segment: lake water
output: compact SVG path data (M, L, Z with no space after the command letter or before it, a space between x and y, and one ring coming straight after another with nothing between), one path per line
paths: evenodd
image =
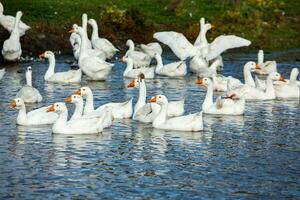
M31 105L28 109L46 105L63 100L81 86L90 86L94 92L96 106L109 102L121 102L133 97L136 102L138 90L125 88L129 80L122 79L122 73L125 67L123 63L116 62L111 78L106 82L89 82L84 80L81 84L65 85L44 82L43 77L48 65L44 63L25 63L11 66L0 84L0 199L148 199L246 199L250 198L269 199L300 199L300 108L299 101L283 101L279 100L247 103L245 117L215 117L204 115L204 131L199 133L164 131L153 129L150 124L144 124L130 120L115 121L111 129L105 130L103 134L86 136L68 136L51 134L51 126L28 128L14 125L17 112L9 107L10 101L25 82L24 72L29 64L33 66L33 84L41 93L44 98L43 103ZM148 97L157 94L164 94L171 100L186 99L185 109L187 113L199 112L205 95L205 88L195 84L196 76L191 74L181 79L158 78L147 82ZM224 74L241 78L244 62L256 59L256 54L226 54L224 58L225 63ZM278 70L288 77L292 67L300 67L300 61L289 57L291 52L277 53L266 56L280 61ZM69 70L69 65L65 64L66 56L60 56L57 61L57 71ZM169 62L175 58L168 54L164 61ZM73 105L68 105L71 111Z

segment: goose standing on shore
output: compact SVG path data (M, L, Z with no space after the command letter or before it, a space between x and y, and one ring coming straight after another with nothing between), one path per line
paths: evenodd
M93 48L103 52L105 53L107 59L111 59L119 50L108 40L104 38L99 38L98 27L97 22L93 19L89 19L88 23L92 26L93 29L92 34L91 40L92 46Z
M31 111L26 113L26 107L24 102L21 98L17 98L11 101L11 108L13 108L19 110L16 123L19 125L28 126L39 125L43 125L52 124L57 120L58 116L56 113L48 113L46 112L49 107L49 106L42 107Z
M16 98L20 98L26 103L32 103L41 102L43 98L42 97L38 90L32 86L32 70L31 66L28 66L26 72L26 85L22 87L16 95Z
M81 40L80 55L78 64L82 71L93 80L106 80L111 72L113 65L113 64L104 61L97 57L88 54L87 49L88 51L86 40L83 38L87 37L85 32L82 28L75 24L71 30L68 32L75 32L79 34L81 38Z
M64 72L56 72L55 74L55 64L56 64L55 60L55 56L53 52L51 51L46 51L38 57L42 58L46 58L49 60L49 64L48 69L44 77L45 80L51 82L73 83L80 83L82 74L81 69L75 70L71 70Z
M22 16L22 12L20 11L18 11L15 18L14 27L13 31L11 33L10 37L6 40L4 42L2 50L2 54L5 60L10 61L16 61L20 59L22 52L20 40L19 25L20 20Z
M3 14L4 10L2 3L0 1L0 24L7 30L11 33L14 29L15 25L14 27L15 21L15 17ZM20 36L20 37L26 34L24 33L31 28L31 27L27 25L21 21L20 22L18 28L18 29Z

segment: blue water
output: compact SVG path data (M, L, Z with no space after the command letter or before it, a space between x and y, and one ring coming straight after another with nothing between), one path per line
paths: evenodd
M96 106L112 101L121 102L133 97L135 102L138 91L125 88L129 81L121 78L125 65L117 62L111 77L107 82L92 82L84 81L79 85L63 85L44 82L43 77L47 67L46 63L23 63L18 65L14 65L7 69L7 73L0 84L0 199L166 199L258 199L300 199L300 193L300 108L299 101L283 101L249 102L244 117L222 117L204 116L204 131L197 133L170 132L153 129L150 124L143 124L129 120L115 121L112 128L99 135L81 136L68 136L51 134L51 126L28 128L14 125L17 112L9 107L10 101L25 82L24 71L29 64L33 67L33 78L34 86L39 89L44 98L43 103L31 105L28 109L46 105L63 100L81 86L89 85L94 92ZM189 74L186 78L178 79L158 78L147 82L148 95L164 94L171 100L186 99L186 113L199 112L205 95L205 88L195 85L196 76ZM227 54L224 58L226 64L224 74L242 78L242 65L247 61L255 58L256 54ZM288 53L283 55L279 53L266 56L275 58L280 61L278 70L288 77L292 67L300 67L300 63L293 59L289 59ZM61 55L58 59L57 70L62 71L69 69L69 65L64 63L66 57ZM167 56L165 62L172 60L173 56ZM69 105L71 112L73 107Z

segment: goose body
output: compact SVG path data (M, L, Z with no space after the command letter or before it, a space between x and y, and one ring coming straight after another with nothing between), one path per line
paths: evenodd
M159 43L155 42L147 44L142 44L140 45L142 50L144 51L142 52L144 52L151 57L151 59L155 57L155 53L156 54L162 55L162 51L163 51Z
M14 24L14 28L11 33L9 38L6 40L4 42L2 50L2 54L5 60L10 61L16 61L20 59L22 52L22 50L20 40L19 26L20 20L22 16L22 12L20 11L18 11L15 18Z
M166 130L181 131L199 131L203 130L202 112L187 115L178 117L168 118L167 116L168 102L167 98L163 95L159 95L152 97L150 101L152 103L156 103L160 105L160 110L158 114L155 118L152 123L152 125L154 128Z
M147 54L140 51L136 51L135 48L135 46L132 40L127 40L126 44L129 48L124 56L129 57L133 60L133 64L134 68L146 67L150 65L151 59L151 57Z
M30 66L29 66L26 71L26 85L22 87L16 95L16 98L20 98L26 103L32 103L41 102L43 98L42 97L38 90L32 86L32 70Z
M49 107L42 107L31 111L26 113L26 107L24 102L21 98L17 98L11 101L11 107L16 109L19 110L16 123L19 125L28 126L38 125L42 125L53 124L56 120L58 117L59 116L55 113L48 113L46 112Z
M155 54L155 58L157 62L157 67L156 65L155 73L161 75L173 77L181 77L186 75L187 73L187 66L185 62L186 61L180 61L174 62L164 65L163 64L162 59L160 55L161 54Z
M93 29L92 36L91 40L93 48L101 51L105 53L107 59L111 59L119 50L108 40L104 38L99 38L97 22L93 19L89 19L88 23L92 26Z
M134 67L133 63L134 63L132 58L128 56L126 56L122 58L123 62L126 62L126 68L123 73L123 76L127 78L131 78L133 79L137 78L139 74L143 73L145 76L145 78L150 79L154 78L155 74L154 71L155 71L154 67L142 67L134 69Z
M127 87L130 88L139 88L139 94L138 99L134 107L133 117L133 120L142 121L140 122L148 123L153 122L154 119L159 112L160 108L159 104L153 103L146 103L146 86L144 78L144 76L138 78L140 79L136 79L130 82ZM170 102L168 107L167 112L168 117L181 116L184 112L184 100L182 101L176 101Z
M84 113L84 115L88 114L92 114L95 112L100 112L107 108L111 109L112 114L113 118L119 119L130 118L131 118L133 112L132 103L132 99L129 100L125 102L117 103L108 103L101 106L96 109L94 109L94 101L93 94L90 88L88 87L83 87L79 89L76 92L77 95L81 95L82 97L86 98L86 102L83 113Z
M0 24L7 30L11 33L13 32L15 25L16 18L12 16L6 15L3 14L4 10L3 6L0 2ZM18 31L21 38L24 34L25 36L25 32L30 29L30 26L26 25L25 23L20 20L18 27Z
M83 100L81 96L79 95L72 95L64 100L67 103L72 103L75 105L75 109L73 114L70 120L74 120L84 118L86 119L93 118L103 117L103 128L107 128L111 126L112 124L112 113L110 109L105 109L101 112L92 112L85 115L83 115Z
M47 51L40 55L40 57L45 58L46 58L49 60L49 64L48 69L44 77L45 80L51 82L73 83L77 83L81 82L81 78L82 74L81 69L75 70L71 70L64 72L56 72L55 74L55 57L54 53L50 51Z
M106 80L110 74L113 66L113 64L108 63L104 61L97 57L89 55L87 51L86 41L82 38L86 38L86 34L81 27L76 26L78 25L73 25L73 29L69 32L75 32L79 34L81 38L81 43L80 52L79 63L78 61L79 66L83 72L93 80Z
M54 104L48 108L47 112L53 112L57 113L59 117L58 118L54 123L52 128L52 132L58 134L68 134L72 135L79 134L94 134L101 133L103 129L103 119L102 117L90 118L85 119L85 118L76 119L67 121L68 117L68 111L66 106L65 103L56 103Z
M202 85L206 86L207 90L206 96L202 106L203 113L209 114L220 115L243 115L245 110L245 100L242 96L242 98L238 100L234 100L231 98L221 99L221 97L218 97L217 101L213 103L213 84L212 80L206 77L204 78L198 79L196 83Z

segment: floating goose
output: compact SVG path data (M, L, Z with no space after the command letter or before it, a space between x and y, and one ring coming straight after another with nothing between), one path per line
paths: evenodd
M275 90L276 97L281 98L300 98L300 88L298 84L297 83L297 78L299 74L299 70L297 68L293 68L290 75L290 79L285 82L279 81L280 82L275 82L274 86Z
M93 80L106 80L111 72L113 65L114 64L108 63L106 62L97 57L89 55L87 51L87 47L86 40L82 38L88 37L87 36L85 31L80 27L75 24L71 30L68 32L75 32L79 34L81 38L81 42L79 62L79 66L83 72Z
M164 95L159 95L152 97L150 100L151 103L156 103L160 105L160 109L159 113L155 118L152 124L153 127L159 129L167 130L182 131L198 131L203 130L202 112L187 115L178 117L170 118L167 117L168 100L167 99Z
M128 56L124 56L122 59L123 62L126 62L126 68L123 73L123 76L127 78L133 78L133 79L137 78L139 74L143 73L147 79L153 79L155 75L154 70L155 72L155 68L153 67L142 67L134 69L133 63L134 63L133 59L132 58Z
M2 50L2 54L5 60L10 61L16 61L20 59L22 52L20 40L19 25L20 20L22 16L22 12L20 11L18 11L15 19L13 32L12 30L10 37L6 40L4 42Z
M128 39L130 40L127 40L126 44L129 48L126 53L125 56L127 56L133 59L133 62L134 68L145 67L149 66L151 61L151 57L148 55L140 51L135 51L135 46L132 40Z
M145 44L141 44L140 46L142 50L143 51L148 55L152 58L151 59L155 57L155 53L156 54L162 55L162 49L159 43L155 42L151 43Z
M27 113L26 112L26 107L24 102L21 98L17 98L11 101L11 107L15 109L19 110L17 119L16 123L19 125L28 126L37 125L41 125L52 124L57 120L58 116L56 113L48 113L46 112L49 107L42 107L31 111Z
M280 75L280 74L276 72L273 72L268 75L266 83L266 90L264 91L254 87L246 84L241 87L236 88L228 92L227 91L227 96L230 97L235 97L240 98L243 96L244 96L246 100L272 100L276 98L276 95L275 90L273 84L274 81L285 81L284 77Z
M142 121L140 122L148 123L153 121L155 117L158 113L160 109L160 105L153 103L146 103L146 87L144 74L140 74L138 79L136 79L130 82L127 87L130 88L139 88L139 96L137 102L134 107L133 118L133 120ZM176 101L170 102L168 106L167 113L168 117L181 116L184 112L184 100L182 101Z
M4 10L3 6L0 1L0 24L7 30L11 33L14 29L15 25L15 17L3 14ZM20 36L20 37L26 34L24 33L31 28L31 27L27 25L21 21L20 22L18 28L18 29Z
M111 109L107 108L105 109L101 112L94 112L83 115L83 100L81 96L79 95L72 95L64 100L67 103L72 103L75 105L75 109L73 114L71 118L69 119L71 120L83 118L88 118L103 117L103 128L107 128L111 126L112 124L112 114Z
M90 88L88 87L82 87L75 92L75 94L80 95L85 98L86 98L86 101L84 109L84 115L89 114L94 114L95 111L100 112L101 112L106 108L110 108L112 111L113 118L119 119L130 118L131 118L133 110L132 105L132 99L129 100L125 102L119 103L108 103L103 105L99 107L95 110L94 107L94 101L93 94Z
M93 29L92 36L91 40L93 48L101 51L105 53L107 59L111 59L119 50L108 40L104 38L99 38L97 22L93 19L89 19L88 23L92 26Z
M263 50L259 50L258 55L258 64L261 69L260 70L256 70L256 73L261 74L269 74L273 72L277 72L277 65L276 61L268 61L264 62L264 54Z
M1 80L6 72L5 68L4 68L0 70L0 80Z
M58 119L54 122L52 129L53 133L60 134L94 134L101 133L103 129L103 119L102 117L96 118L89 118L85 119L83 118L71 120L67 121L68 117L68 111L66 106L65 103L55 103L48 108L47 112L54 112L58 114L59 115Z
M38 90L32 86L32 70L31 66L29 66L26 71L26 85L22 87L16 95L16 98L20 98L26 103L33 103L40 102L42 101L42 97Z
M238 100L234 100L231 98L221 99L221 97L218 97L216 102L214 104L213 99L213 83L211 79L206 77L199 79L195 82L198 84L206 86L207 90L206 96L202 105L203 114L204 113L208 114L221 115L243 115L245 110L245 100L242 96L242 99Z
M50 82L54 82L73 83L77 83L81 82L81 78L82 74L81 69L75 70L71 70L64 72L59 72L55 73L55 56L53 52L51 51L45 51L44 53L40 55L40 58L46 58L49 60L49 64L48 69L44 77L45 80Z
M156 74L173 77L181 77L186 75L187 73L187 67L185 61L180 61L174 62L164 65L160 54L156 53L155 56L156 62L157 60L157 65L155 71Z

